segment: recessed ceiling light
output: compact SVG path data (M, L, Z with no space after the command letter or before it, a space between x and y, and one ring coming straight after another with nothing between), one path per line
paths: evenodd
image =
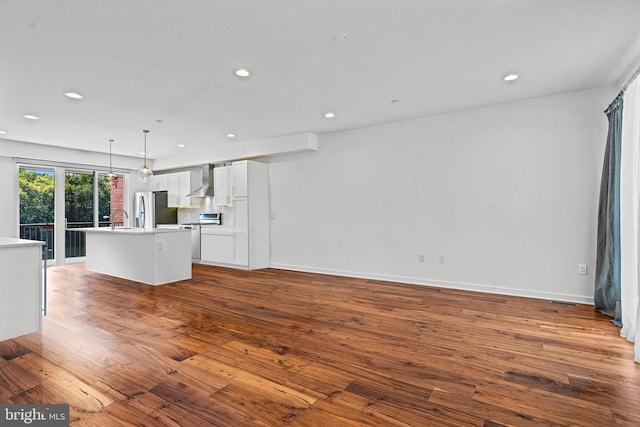
M341 33L337 33L332 36L333 41L337 43L341 43L346 42L349 38L349 34L342 32Z
M30 114L25 114L24 113L23 118L31 120L38 120L39 118L38 116Z
M328 112L324 114L324 117L329 119L337 117L336 116L336 114L332 112Z
M226 136L231 139L235 138L237 135L233 133L228 133Z
M236 76L245 78L250 76L252 74L251 71L245 68L239 68L234 71L234 73Z
M9 131L3 130L0 129L0 134L7 134L8 132Z
M71 99L74 99L79 100L84 98L85 97L81 94L77 92L74 92L70 91L64 93L65 96Z
M508 82L517 80L519 77L519 75L514 73L510 73L502 77L502 80Z
M180 148L184 148L187 146L184 144L178 144L178 147Z

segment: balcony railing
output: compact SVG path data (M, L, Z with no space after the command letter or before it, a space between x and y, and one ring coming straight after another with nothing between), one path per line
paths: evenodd
M20 224L19 232L19 236L21 239L45 241L48 248L47 259L54 259L54 223L34 223L32 224Z
M93 222L69 222L65 231L65 258L81 257L86 255L86 234L81 228L89 228L94 226ZM47 259L53 259L55 251L54 227L54 223L34 223L30 224L20 224L20 238L24 239L33 240L46 241L48 248ZM111 222L107 221L101 221L98 226L103 227L111 226ZM124 224L121 222L117 222L113 225L120 226Z

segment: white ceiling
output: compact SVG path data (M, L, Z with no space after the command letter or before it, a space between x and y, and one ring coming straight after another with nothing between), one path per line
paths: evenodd
M143 129L148 129L149 158L179 157L187 152L305 132L322 133L568 91L619 83L640 58L640 0L113 0L0 0L0 130L8 131L3 138L104 152L109 150L108 139L114 138L113 153L131 156L142 150ZM232 74L240 66L253 70L252 77L242 80ZM500 77L513 70L522 76L514 83L504 83ZM82 101L66 99L62 93L73 89L85 95ZM334 42L333 35L344 32L350 36L346 42ZM38 114L38 122L22 118L24 113ZM338 115L330 121L322 116L329 110ZM230 131L238 135L234 142L225 137Z

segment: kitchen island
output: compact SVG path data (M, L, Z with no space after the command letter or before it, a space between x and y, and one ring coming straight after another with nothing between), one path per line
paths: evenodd
M192 278L191 251L191 239L190 230L178 229L160 229L120 228L101 227L83 229L86 233L86 268L91 271L152 285L158 285Z
M39 331L41 327L42 295L42 273L43 269L42 254L42 246L45 242L4 237L0 237L0 341L26 334Z

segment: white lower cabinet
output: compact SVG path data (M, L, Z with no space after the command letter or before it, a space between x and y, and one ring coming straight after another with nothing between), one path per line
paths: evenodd
M233 264L235 261L235 254L234 235L232 231L222 230L210 230L204 227L201 230L201 261L205 262L227 264Z
M235 262L244 267L248 267L249 261L249 235L248 237L249 222L248 201L246 197L234 199L234 217L235 231L234 235L235 251Z
M234 235L234 243L235 263L245 267L249 267L249 244L248 233L244 232L235 232Z

